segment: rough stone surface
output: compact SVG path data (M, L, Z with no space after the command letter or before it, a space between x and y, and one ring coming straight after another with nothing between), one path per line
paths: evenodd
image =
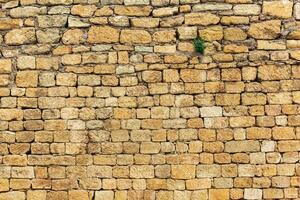
M15 29L8 32L5 36L5 43L9 45L15 45L30 44L36 42L35 28L22 28L20 29Z
M104 200L143 199L172 200L281 199L299 199L300 104L300 33L299 29L300 1L282 0L254 1L248 0L203 1L197 0L0 0L0 113L0 200ZM205 49L203 54L196 52L194 40L199 37L203 38Z
M116 29L109 27L98 27L94 26L90 28L88 34L88 42L93 43L109 43L118 42L119 38L119 31Z
M255 23L251 24L249 30L248 29L248 34L252 37L258 39L274 39L278 37L280 33L281 29L281 21L279 20L269 20L271 21L267 21L259 23Z

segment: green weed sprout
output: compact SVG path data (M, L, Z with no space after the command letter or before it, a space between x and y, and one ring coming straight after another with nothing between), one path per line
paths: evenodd
M202 54L204 53L205 47L204 40L202 38L198 37L199 38L194 39L193 43L194 41L194 46L196 51Z

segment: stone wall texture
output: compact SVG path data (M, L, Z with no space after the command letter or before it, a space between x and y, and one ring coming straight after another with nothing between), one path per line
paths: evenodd
M0 0L0 200L159 200L190 200L263 199L300 199L300 0L94 0ZM206 46L204 56L194 51L193 38L202 37Z

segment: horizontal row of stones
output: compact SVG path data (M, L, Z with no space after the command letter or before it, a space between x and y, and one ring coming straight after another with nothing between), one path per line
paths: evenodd
M27 200L47 200L45 199L53 200L55 199L66 200L70 199L75 200L87 200L91 199L100 200L109 200L120 199L120 200L141 198L146 199L156 199L160 200L169 199L201 200L214 199L266 199L289 198L297 198L298 188L278 189L273 188L267 189L248 188L246 189L212 189L206 190L206 189L191 191L184 191L178 190L172 191L162 190L156 192L152 190L125 190L117 191L107 190L92 192L81 190L59 191L32 190L26 192L13 191L0 194L0 198L6 199L14 197L14 200L25 200L27 194ZM136 183L137 186L142 183Z
M83 166L93 162L88 157L78 156L78 161L85 165L71 166L75 164L75 158L70 156L57 156L53 157L41 156L29 156L29 164L40 163L44 163L44 165L61 162L61 166L29 166L23 167L26 157L14 155L15 156L5 157L7 163L12 163L14 157L18 163L13 164L21 166L0 166L1 178L26 178L31 179L35 178L40 179L52 178L57 179L67 178L71 180L77 178L89 178L93 177L100 178L110 178L114 177L119 178L152 178L156 177L164 179L192 179L197 178L205 180L205 182L214 182L205 178L216 178L228 180L239 185L234 187L251 187L252 181L259 177L269 177L263 179L271 181L270 179L278 180L281 178L282 182L277 183L274 187L283 188L294 186L299 186L299 177L292 177L299 174L300 166L296 164L265 164L261 165L249 164L199 164L174 164L165 164L161 162L162 159L157 156L154 160L160 161L159 164L149 165L147 156L140 155L134 156L138 163L133 165L132 157L124 155L119 156L120 165L116 166L109 166L116 162L108 156L99 157L95 156L95 165ZM242 180L248 180L244 186L241 184ZM255 186L264 188L266 186ZM194 189L204 189L199 187ZM126 164L132 164L126 167ZM167 188L158 188L162 190ZM36 160L40 157L40 161ZM108 166L101 166L105 164ZM223 188L221 186L217 188Z
M72 5L71 9L67 6L62 6L52 7L48 12L48 14L68 14L77 15L81 17L103 16L114 13L98 9L97 11L97 6L92 4L97 3L98 6L105 7L105 1L115 5L114 11L116 14L134 16L149 16L150 14L156 17L160 17L171 16L180 12L187 12L194 11L192 12L213 11L221 11L225 14L244 15L258 15L261 13L267 16L271 16L286 19L294 16L296 19L300 19L300 3L289 1L263 1L263 3L251 4L252 1L240 1L232 0L227 3L203 3L199 4L201 0L196 0L188 2L187 0L171 0L171 3L169 0L152 0L152 6L165 6L162 8L154 8L146 5L150 5L150 0L125 0L124 2L125 6L117 5L124 3L121 1L115 1L103 0L99 5L99 1L95 0L91 0L90 5L82 5L87 2L81 1L76 2L70 1L68 3L69 5L77 3L81 5ZM31 17L40 14L47 14L47 7L36 7L30 6L37 3L41 5L54 6L61 4L63 4L62 1L48 0L38 0L37 2L34 0L27 0L27 2L23 0L19 6L19 1L12 1L2 5L2 9L10 9L9 15L14 18L23 17ZM172 7L168 7L169 1ZM193 3L196 5L190 4L188 3ZM245 4L238 4L240 3L247 3ZM178 4L180 7L176 7ZM25 6L27 7L20 7Z
M79 29L73 29L63 32L56 28L45 30L37 30L31 27L23 28L16 27L23 22L20 20L14 20L8 19L0 20L0 25L1 29L6 29L17 28L15 29L11 30L4 35L4 40L7 45L16 45L40 43L42 44L57 43L62 39L63 44L72 44L76 45L87 42L92 44L103 43L118 43L134 45L138 44L163 43L175 43L177 38L176 34L177 32L179 40L187 40L196 38L198 35L207 41L219 41L224 39L224 41L246 43L247 39L260 39L256 42L252 41L258 49L277 49L281 50L288 49L299 48L299 40L300 31L295 28L285 29L281 30L281 20L271 20L255 23L251 23L249 27L237 28L239 27L232 27L224 28L221 26L217 25L202 29L198 29L195 25L202 25L206 26L212 24L218 24L220 19L217 20L209 24L206 18L209 13L204 13L202 17L205 22L190 22L185 19L185 24L190 26L177 27L177 31L173 30L162 30L149 32L145 30L131 29L125 29L121 30L104 25L105 26L93 26L87 31ZM151 22L151 18L137 18L138 23L144 24L149 21ZM244 48L239 51L248 53L248 47L244 45L239 45ZM64 27L67 22L67 15L63 23L54 27ZM57 17L52 20L56 22L59 19L64 19L62 15L54 15ZM52 27L51 25L42 25L39 19L39 26L43 28ZM228 19L233 23L243 19ZM224 51L229 49L230 45L224 46ZM50 23L49 19L48 15L44 22ZM201 19L198 15L191 19ZM289 39L285 44L284 37ZM280 39L280 34L283 38ZM3 39L1 36L1 42ZM169 44L168 46L173 46Z
M299 142L292 140L284 140L276 141L262 140L261 145L259 141L251 140L220 142L222 141L210 142L201 142L197 141L185 142L176 141L168 142L158 141L160 142L140 142L141 138L136 138L136 132L132 133L133 142L119 142L120 140L124 141L128 135L123 136L117 135L121 133L114 130L113 142L105 142L105 138L100 138L93 132L89 135L94 138L87 142L66 142L67 138L60 138L54 134L54 143L51 139L51 132L37 132L37 142L14 144L8 144L4 143L0 145L3 165L39 165L58 164L56 161L62 157L47 155L51 153L56 155L77 155L76 160L81 159L85 160L79 165L89 165L93 164L100 165L109 165L94 160L101 158L111 159L111 165L116 164L115 160L118 158L117 165L130 165L135 163L144 164L176 164L180 161L181 164L211 164L214 162L218 164L238 163L263 164L294 163L299 162ZM41 134L47 134L45 139L52 144L38 142L43 139ZM102 153L94 159L92 155L84 155L87 153ZM40 157L28 155L28 161L26 156L20 155L30 152L34 155L41 155ZM67 157L72 161L66 164L71 166L76 157ZM113 154L118 154L123 153L125 155L113 156L106 156ZM242 145L235 149L234 145ZM22 134L26 134L26 132L21 132L18 136ZM62 132L64 137L69 136ZM0 139L7 142L8 138L4 139ZM103 133L101 137L106 137ZM145 160L140 161L141 157ZM156 135L154 139L158 140ZM286 145L294 145L289 147ZM39 158L39 161L34 160ZM15 155L8 155L10 153ZM45 157L41 156L47 154Z

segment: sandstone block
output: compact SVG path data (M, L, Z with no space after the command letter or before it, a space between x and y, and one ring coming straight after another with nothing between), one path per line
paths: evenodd
M272 130L272 134L274 139L277 140L282 140L295 139L295 137L294 128L292 127L274 127Z
M242 104L245 105L265 105L266 103L266 95L262 93L243 93L241 97L242 99Z
M214 106L210 107L201 107L200 110L201 117L217 117L222 116L222 107Z
M76 5L71 8L71 14L73 15L77 15L81 17L91 17L97 8L95 5Z
M286 45L284 41L280 40L258 40L257 43L257 47L258 49L269 50L282 50L286 49Z
M252 15L258 15L261 11L261 7L259 5L253 4L238 4L240 5L235 5L233 8L234 14L237 15L247 15L245 16Z
M144 17L146 18L135 18L131 19L131 21L132 25L136 27L147 28L154 28L159 26L159 22L160 20L156 18Z
M31 44L36 42L35 28L22 28L20 29L15 29L8 32L5 36L5 43L9 45L14 45Z
M238 152L252 152L259 151L260 149L259 141L249 140L245 140L241 141L230 141L225 143L225 152L229 152L233 153Z
M13 192L9 192L1 193L0 195L0 199L7 200L25 200L26 198L26 196L24 192L16 191L11 191Z
M116 6L114 10L116 14L120 15L129 16L149 16L152 10L152 7L148 6Z
M79 44L83 42L84 42L83 34L82 30L78 29L72 29L67 31L63 34L62 41L65 44Z
M182 69L180 72L180 76L183 81L186 82L204 82L206 79L206 72L204 70L188 69Z
M201 25L206 26L219 23L220 19L219 17L213 14L209 13L193 13L189 14L186 14L185 17L185 24L190 25Z
M34 178L34 171L33 167L29 167L29 166L27 167L12 167L11 174L12 172L12 178Z
M291 70L290 66L286 65L282 66L272 65L263 65L258 68L258 78L262 79L263 80L277 80L288 79L290 76L290 70Z
M38 23L39 27L43 28L54 27L65 27L67 23L67 19L68 19L66 15L41 15L37 17L38 21Z
M204 118L204 124L205 128L224 128L228 127L228 119L225 117L215 117L211 118Z
M0 74L2 74L11 73L12 69L12 63L10 59L0 59L0 67L1 65L0 70Z
M260 189L252 189L248 188L250 189L245 189L244 198L247 199L262 199L262 190Z
M296 3L294 6L294 15L296 19L300 19L300 3Z
M172 165L171 168L171 174L172 178L177 179L190 179L195 178L195 175L196 169L194 165Z
M19 58L18 56L17 63L17 67L20 69L35 69L36 67L36 62L35 57L31 56L20 56Z
M247 127L254 126L255 122L255 118L254 117L246 116L241 116L239 117L231 117L230 120L230 126L233 127Z
M242 29L238 28L228 28L224 30L224 38L225 40L234 41L238 41L245 40L247 37L247 35Z
M214 200L225 199L223 200L227 199L231 199L229 197L229 189L210 189L209 191L209 195L210 199Z
M249 19L248 17L236 16L223 16L221 19L221 23L227 25L232 25L245 24L249 24Z
M202 4L197 4L193 6L192 10L197 12L202 11L213 11L217 10L219 11L230 10L232 9L232 5L231 4L221 3L200 3Z
M95 194L95 200L113 200L114 198L114 192L112 191L96 191Z
M198 165L196 171L197 169L197 177L200 178L205 178L220 177L221 175L221 166L214 164L210 165Z
M124 4L127 5L147 5L151 2L148 0L124 0Z
M193 39L197 37L197 27L179 27L177 31L178 31L179 35L179 38L182 39Z
M252 23L248 31L248 34L252 37L256 39L276 39L280 33L281 31L281 21L279 20L269 20L271 21L266 21L258 23Z
M87 41L91 43L111 43L118 42L119 40L119 32L118 30L107 26L103 27L92 26L89 30L88 34L88 38Z
M0 30L6 30L15 29L21 27L23 24L22 20L18 19L0 19Z
M247 128L247 139L254 139L252 140L259 139L270 139L271 137L271 129L267 128L255 127L250 127L252 128Z
M292 102L292 97L291 93L286 92L283 92L279 93L269 93L268 92L267 97L269 104L291 104Z
M130 177L133 178L153 178L154 176L154 167L149 165L134 165L130 167Z
M21 72L17 72L16 79L16 85L19 87L37 87L38 83L38 72L36 71L19 71Z
M209 27L198 31L199 35L202 39L207 41L222 40L223 38L223 27L221 26L211 26L213 27Z
M9 191L9 179L0 179L0 191L2 192Z
M224 48L223 52L224 51L226 53L245 53L249 51L247 46L243 45L229 44L230 45L225 45Z
M286 1L281 0L277 1L267 1L263 3L263 7L262 12L263 14L268 15L285 19L288 18L290 18L292 15L293 2L289 1Z
M14 18L21 18L30 17L34 17L40 14L46 14L47 10L46 7L42 7L40 8L32 6L25 6L27 7L22 7L14 8L10 10L10 16Z
M27 193L27 199L30 200L46 200L47 194L47 192L42 190L29 190Z
M69 191L69 198L73 200L89 200L89 195L87 191L81 190L73 190Z
M120 36L120 41L121 43L136 44L146 44L151 42L152 40L151 36L147 31L143 30L122 30Z
M36 33L38 42L44 44L55 43L59 42L60 38L61 38L60 33L58 29L47 29L46 31L40 30L39 29Z
M160 8L153 10L153 16L156 17L165 17L174 15L178 13L178 7L163 7L165 8Z

